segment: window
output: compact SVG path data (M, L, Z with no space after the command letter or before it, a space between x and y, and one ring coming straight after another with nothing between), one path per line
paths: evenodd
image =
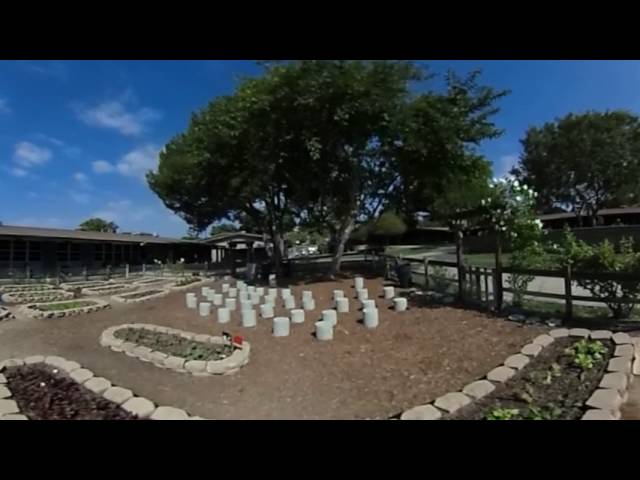
M13 245L13 258L14 262L26 262L26 241L16 240Z
M66 242L58 242L57 245L57 254L56 259L57 257L58 262L67 262L68 260L68 243Z
M101 262L104 260L104 256L105 244L97 244L96 246L95 244L94 255L94 260L97 261Z
M4 262L8 262L10 258L10 254L11 244L9 240L0 240L0 261Z
M69 256L69 260L75 262L80 261L80 244L76 243L71 243L70 246Z
M32 262L30 261L36 262L41 261L42 258L41 253L41 242L36 242L30 241L29 244L29 261Z

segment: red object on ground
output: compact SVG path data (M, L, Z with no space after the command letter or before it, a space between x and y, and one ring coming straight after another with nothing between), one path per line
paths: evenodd
M242 348L243 346L243 337L241 336L234 336L233 339L233 346L238 348Z

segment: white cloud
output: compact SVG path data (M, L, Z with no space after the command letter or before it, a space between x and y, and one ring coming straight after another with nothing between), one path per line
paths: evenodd
M106 161L102 160L92 161L92 166L94 173L100 174L113 172L114 170L114 166L110 163Z
M123 156L121 160L117 163L116 168L119 173L125 176L137 177L144 180L146 172L156 169L158 164L158 157L160 149L153 145L145 145L130 152Z
M88 176L83 173L79 172L75 172L73 176L74 180L75 180L80 183L86 183L88 180Z
M86 204L90 202L91 197L89 194L77 192L70 189L69 194L73 201L80 204Z
M163 114L160 111L146 107L133 109L126 105L136 99L131 91L127 91L121 98L103 102L91 107L81 106L75 106L76 113L79 119L91 126L116 130L122 134L128 136L135 136L140 134L147 129L149 123L161 119Z
M19 62L19 65L26 70L35 73L56 78L60 80L67 80L68 76L68 70L65 64L59 61L45 61L42 60L38 61L23 61Z
M9 106L8 107L8 102L6 98L4 98L0 97L0 114L6 114L11 113L11 110Z
M16 164L24 168L29 168L41 165L49 161L52 155L49 149L41 147L29 142L20 142L14 146L14 154L13 159Z
M510 155L505 155L499 158L499 160L493 162L493 168L494 176L499 178L508 176L511 169L518 164L519 158L518 154L508 154Z
M19 168L15 167L10 170L10 171L13 176L20 177L24 177L28 176L28 172L26 170Z
M7 222L7 224L20 226L32 226L42 227L59 228L63 226L63 222L60 218L54 217L41 218L31 217L24 217L18 219Z
M54 137L42 134L37 134L36 137L41 140L49 142L58 147L61 147L65 145L65 142Z

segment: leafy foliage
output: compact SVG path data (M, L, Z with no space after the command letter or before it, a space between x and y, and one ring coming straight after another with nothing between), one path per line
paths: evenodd
M591 340L583 339L566 348L566 353L572 357L573 364L584 370L589 370L593 368L596 363L602 360L606 349L600 340Z
M106 220L99 218L91 218L79 224L79 230L86 231L100 232L111 233L116 233L119 227L113 222L107 222Z
M498 407L493 409L486 415L485 420L512 420L517 419L520 413L519 409L514 409L502 408Z
M593 274L593 276L581 277L576 280L577 284L588 291L595 297L603 300L616 319L628 318L633 310L640 295L640 253L635 250L633 238L627 238L620 241L618 253L612 243L606 240L599 244L591 245L576 239L574 234L566 229L562 242L555 246L554 250L560 257L563 264L572 265L574 270ZM605 276L609 273L618 273L628 276L619 278Z
M517 167L511 172L521 180L531 185L539 192L538 205L541 209L549 209L558 205L569 205L571 210L578 214L587 213L595 224L596 211L606 206L618 206L637 202L640 194L636 180L640 171L640 118L626 111L590 112L582 114L570 114L562 118L528 130L522 142L524 152Z

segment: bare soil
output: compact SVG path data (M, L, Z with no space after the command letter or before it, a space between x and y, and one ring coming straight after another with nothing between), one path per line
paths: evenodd
M312 289L317 310L305 312L305 323L292 325L290 337L272 337L272 321L260 318L256 328L242 328L239 310L235 311L229 324L218 325L215 313L205 319L186 307L185 292L174 292L166 297L139 304L114 304L113 308L85 315L47 321L32 319L0 323L0 359L38 354L59 355L78 362L102 376L162 405L174 405L206 418L219 419L342 419L389 418L409 408L430 402L439 396L477 380L546 329L538 326L522 326L480 313L453 308L412 306L405 312L390 311L391 302L382 299L383 279L369 277L364 280L371 298L375 297L380 313L380 325L374 331L364 328L352 280L342 279L312 283L301 280L288 284L299 303L302 290ZM250 362L234 375L197 377L163 369L99 346L98 341L103 329L125 323L147 323L168 326L196 333L241 335L252 344ZM322 309L333 308L331 297L333 289L343 289L350 302L350 314L340 314L333 341L320 343L313 337L314 321L320 318ZM281 298L277 298L276 315L286 314ZM220 291L222 282L210 285ZM191 290L200 296L200 287Z

